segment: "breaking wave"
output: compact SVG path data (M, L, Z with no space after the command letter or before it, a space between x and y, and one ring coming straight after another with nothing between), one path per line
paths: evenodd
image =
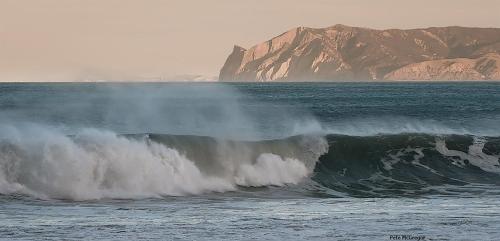
M5 195L20 194L49 199L87 200L113 198L141 198L200 194L214 192L238 191L249 188L273 186L297 190L305 194L320 193L336 196L383 197L426 195L483 194L500 194L497 190L500 185L500 137L492 137L465 135L411 133L358 136L330 134L323 137L314 135L300 135L281 139L254 141L240 141L201 136L154 134L134 134L122 135L109 131L94 129L83 129L69 136L55 129L40 126L2 128L0 138L0 193Z
M207 137L163 135L118 135L112 132L92 129L86 129L68 137L55 129L36 127L26 128L3 128L0 140L0 194L24 194L42 198L81 200L109 198L134 198L185 195L238 190L239 186L256 187L272 185L279 186L298 183L304 178L311 174L319 155L326 151L323 139L316 137L302 137L292 138L286 141L250 142L225 141Z

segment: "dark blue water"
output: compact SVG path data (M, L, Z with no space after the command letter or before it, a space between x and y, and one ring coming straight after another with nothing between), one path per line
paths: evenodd
M500 83L488 82L425 83L349 83L155 84L60 83L56 84L0 84L0 240L81 239L238 240L296 240L390 240L391 235L408 235L432 240L494 240L499 236L500 136Z
M297 106L310 110L317 117L326 123L350 119L356 119L371 118L383 116L397 116L420 119L432 119L444 122L464 123L481 119L493 119L498 117L500 112L500 83L473 83L469 82L460 84L452 83L340 83L325 84L321 83L315 84L272 84L236 85L237 88L262 101L270 103L277 102L282 105Z

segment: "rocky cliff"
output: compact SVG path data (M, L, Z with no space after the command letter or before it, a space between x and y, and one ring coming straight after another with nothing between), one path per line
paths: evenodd
M378 30L340 25L319 29L301 27L290 30L270 40L246 49L236 45L221 70L218 78L222 81L324 81L349 80L500 80L500 29L488 28L445 27L405 30L394 29Z

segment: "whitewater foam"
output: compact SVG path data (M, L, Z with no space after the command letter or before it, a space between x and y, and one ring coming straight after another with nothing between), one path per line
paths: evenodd
M236 184L244 186L255 186L253 187L272 185L281 186L287 184L296 184L303 178L307 176L310 172L302 162L296 159L290 158L283 158L274 154L266 153L259 156L255 164L243 164L238 169L235 178ZM271 173L274 175L263 175L263 173Z
M456 157L459 159L454 162L456 166L457 165L464 166L466 161L471 164L478 167L487 172L500 173L499 158L494 156L483 153L484 146L486 142L483 138L478 137L474 137L473 144L469 146L467 153L455 150L449 150L446 145L445 141L442 139L436 139L436 150L445 156Z
M291 158L286 158L270 153L262 153L252 162L240 162L234 159L228 159L223 161L233 161L231 172L219 176L209 174L177 150L146 138L128 138L109 131L90 129L83 129L73 135L69 136L53 128L37 126L31 126L23 128L7 127L2 128L0 142L0 194L19 193L45 198L80 200L111 198L139 198L199 194L209 192L220 192L236 190L238 186L256 186L296 184L313 171L304 162Z

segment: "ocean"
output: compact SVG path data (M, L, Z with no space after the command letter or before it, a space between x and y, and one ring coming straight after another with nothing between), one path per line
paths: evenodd
M421 82L359 83L0 83L0 240L314 240L498 240L500 233L500 82Z

